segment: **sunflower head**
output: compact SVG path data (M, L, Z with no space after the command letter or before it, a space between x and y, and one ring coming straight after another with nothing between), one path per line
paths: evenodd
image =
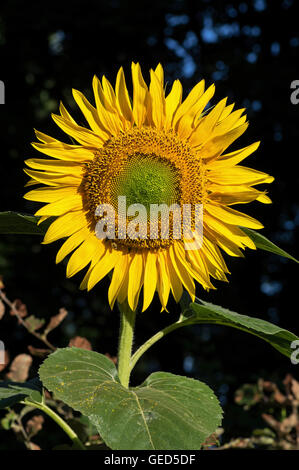
M52 116L55 122L76 144L64 143L40 132L35 132L39 142L33 144L33 148L53 158L32 159L25 161L28 167L25 171L31 178L27 185L40 185L25 195L26 199L46 203L36 213L42 221L55 216L45 235L44 243L50 243L59 239L65 239L57 254L57 263L70 255L67 266L67 276L71 276L88 267L80 287L89 290L108 274L112 273L108 296L111 308L117 299L121 304L126 298L132 310L136 309L140 295L143 289L143 311L149 306L157 290L163 310L167 308L170 291L178 302L185 288L194 299L196 281L205 289L213 288L211 278L226 281L227 268L222 255L222 251L232 256L243 256L242 251L245 247L255 249L254 242L243 232L241 227L259 229L263 226L255 219L236 210L231 206L256 200L263 203L271 202L266 193L255 188L257 184L273 182L273 177L238 164L257 149L259 141L244 148L226 153L227 148L244 133L248 125L243 109L234 110L234 106L223 99L206 113L205 108L214 95L214 84L206 89L202 79L183 100L181 81L175 80L170 91L165 94L163 69L160 64L150 72L150 85L145 84L139 64L132 63L133 94L130 100L122 67L118 72L114 89L105 77L93 79L94 104L90 103L81 92L73 89L73 95L86 120L86 127L78 124L61 103L60 114ZM183 231L177 224L176 215L183 215L186 206L190 207L191 228L196 225L196 207L202 207L202 240L192 249L187 249ZM105 214L98 211L98 207L110 207L115 217L106 223ZM171 209L167 228L161 223L164 208ZM156 229L152 231L152 207L158 210ZM106 227L107 236L99 237L97 230L99 223ZM199 236L195 229L191 234L195 239Z

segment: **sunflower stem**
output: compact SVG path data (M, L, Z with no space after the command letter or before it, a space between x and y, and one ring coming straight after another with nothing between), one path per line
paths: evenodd
M26 399L20 403L27 405L32 406L41 410L57 423L61 428L68 436L72 440L74 449L79 450L87 450L83 444L76 433L74 431L63 419L63 418L56 413L44 403L38 403L30 399Z
M119 308L121 316L120 325L120 331L118 353L118 373L121 384L128 389L129 384L131 369L130 364L132 349L133 341L134 329L136 314L136 310L132 311L126 300L123 304L119 304Z

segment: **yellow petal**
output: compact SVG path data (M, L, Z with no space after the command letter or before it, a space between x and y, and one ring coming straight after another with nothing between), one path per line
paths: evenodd
M85 97L80 91L73 89L72 91L74 99L84 115L89 125L96 135L97 134L104 141L109 138L109 133L105 132L105 130L101 124L98 115L97 111Z
M76 191L74 187L51 188L44 187L37 189L33 190L27 193L23 197L27 200L41 202L54 202L59 200L65 197L76 194Z
M38 185L39 183L39 182L33 179L31 179L23 186L26 187L32 186L34 185Z
M70 121L75 124L76 124L76 122L72 117L65 107L61 101L59 109L61 116L65 119Z
M224 109L226 104L227 98L225 98L218 103L205 117L201 119L199 123L190 136L189 140L190 145L195 146L200 145L207 141L211 136L218 121L220 116Z
M157 77L162 85L163 88L164 84L164 71L162 66L161 63L159 63L156 68L155 71L155 73Z
M24 172L31 177L40 183L42 183L51 186L61 186L59 185L68 186L79 186L81 179L75 176L47 172L47 173L30 170L25 169Z
M211 216L207 214L206 213L205 219L205 223L204 230L207 231L211 230L213 232L217 235L219 234L231 239L234 242L240 247L242 246L242 243L238 236L235 236L235 234L233 230L234 226L227 223ZM221 266L218 263L214 265L220 269ZM215 243L215 238L214 241Z
M177 242L170 246L169 252L173 267L174 267L178 276L193 300L194 300L195 296L195 287L194 282L187 269L185 264L181 259L178 251L176 246L180 242Z
M37 225L39 225L50 217L46 216L42 216L44 217L40 217L37 223Z
M235 103L233 103L225 107L221 115L219 120L220 122L227 118L229 116L232 111L234 107Z
M118 114L117 109L112 107L104 93L100 80L95 76L93 78L93 87L96 104L97 110L101 124L105 129L107 131L112 135L116 135L119 133L121 126L121 122Z
M200 149L200 153L202 157L206 160L212 160L218 157L222 154L224 150L228 147L239 137L244 133L248 126L248 123L246 123L221 136L217 136L206 142Z
M127 298L128 294L128 284L129 280L128 271L131 261L131 259L130 255L127 255L127 264L128 262L127 274L124 278L122 283L117 297L117 301L121 304L124 303Z
M196 277L199 283L200 282L204 287L205 288L214 288L209 279L209 275L206 264L205 263L203 258L200 254L200 250L187 250L186 253L188 259L193 267L193 271L195 272L197 276Z
M138 127L142 126L146 118L147 111L148 89L142 75L141 69L139 64L132 63L132 70L133 92L133 115L135 122Z
M145 254L145 269L144 276L143 299L143 306L142 311L146 310L152 301L156 289L157 283L157 268L156 263L157 257L156 253L152 252L153 251L148 250L147 254Z
M221 155L218 159L211 162L207 164L208 169L216 170L224 168L228 166L230 167L236 165L242 161L250 155L255 151L256 151L260 144L260 142L256 142L246 147L229 153Z
M225 167L218 170L214 170L214 169L209 172L208 177L211 181L220 185L229 185L233 186L242 185L253 185L265 183L272 183L274 179L273 177L263 172L241 166L237 166L235 167Z
M241 204L248 203L252 201L257 200L263 203L271 203L271 201L265 193L249 186L243 185L228 186L216 184L209 184L209 191L211 191L211 194L209 194L209 199L221 204L222 205L228 205Z
M203 240L203 244L202 251L206 258L219 272L223 272L229 273L229 272L226 265L224 260L218 247L206 237L204 237Z
M91 234L74 252L71 256L68 262L67 267L67 277L71 277L81 270L88 264L89 264L97 250L101 250L103 253L105 249L104 244L101 240L98 240L94 234Z
M65 257L81 244L83 241L87 239L90 233L90 232L84 227L69 237L67 239L62 245L57 253L56 258L56 262L57 264L62 261Z
M185 267L190 276L198 281L205 288L209 287L209 282L204 278L203 274L199 271L195 270L190 262L190 259L187 252L192 250L185 250L183 244L177 243L174 246L177 258L179 258L181 262Z
M51 203L47 204L35 213L36 216L57 216L62 215L70 211L75 211L83 208L82 196L78 194L73 194L62 199Z
M112 310L121 289L123 283L125 279L128 275L129 263L129 257L127 251L123 251L120 256L118 261L114 268L112 277L108 292L108 298L109 304Z
M237 120L235 124L232 125L231 129L234 129L240 126L246 122L247 120L247 115L244 115L242 116Z
M221 205L206 204L205 208L211 215L219 220L232 225L242 226L250 228L255 229L263 228L263 226L260 222L253 218L247 215L233 209L229 207L219 206Z
M171 260L171 258L168 250L165 254L168 267L169 277L170 283L170 287L174 298L177 303L179 302L183 293L183 288L182 283Z
M154 124L157 129L161 129L164 125L165 119L165 99L163 85L153 70L151 70L150 73L151 76L150 91L152 115L152 119Z
M264 192L258 196L256 200L262 203L267 204L271 204L272 202L272 201Z
M73 123L73 122L69 121L62 117L54 114L51 115L55 123L67 134L74 138L78 142L83 145L98 147L102 147L102 145L105 141L105 139L86 128Z
M122 66L118 72L116 80L116 88L115 86L116 91L117 105L119 110L126 120L131 124L132 124L134 120L132 110L131 104L126 84L124 72Z
M33 169L42 170L46 170L52 172L63 173L61 174L75 175L81 178L84 168L81 162L76 163L76 162L58 160L60 161L53 160L38 159L29 159L25 161L26 165Z
M216 127L214 131L217 135L221 135L227 132L236 126L236 124L240 124L243 122L239 122L241 117L241 116L245 110L245 108L244 108L237 110L230 114L227 118L223 119L220 122L221 116L220 117ZM245 117L245 121L247 116L243 116L243 121Z
M104 95L112 109L116 110L117 106L116 105L116 98L115 93L112 86L109 81L104 75L102 78L102 86Z
M121 112L120 113L118 107L117 103L117 99L113 88L109 81L107 80L105 76L103 76L102 81L102 86L104 95L109 105L116 115L116 119L118 124L118 128L126 129L127 128L126 121Z
M133 252L132 255L132 261L129 270L128 296L128 303L131 309L135 311L137 307L139 296L143 281L143 253Z
M44 143L51 143L56 142L56 139L41 132L35 129L34 130L35 134L38 140L39 140Z
M182 99L182 86L179 80L175 80L173 84L172 88L165 100L165 111L166 115L165 120L165 128L168 129L172 127L173 121L173 117L176 111L181 103Z
M51 224L46 233L44 237L43 243L46 244L51 243L59 239L64 237L69 236L81 229L87 226L87 222L85 217L81 210L76 212L70 212L64 215L60 216Z
M168 269L164 252L158 252L157 260L158 262L157 264L159 273L158 282L158 292L162 307L163 310L167 310L166 308L169 296L170 290L170 282Z
M113 269L117 263L121 255L121 252L110 248L111 249L107 249L104 255L91 270L88 281L87 286L88 291L91 289Z
M176 112L174 116L173 123L173 127L175 127L178 122L182 117L191 112L191 111L193 107L198 101L203 94L204 92L205 82L206 81L202 80L196 85L195 85L183 102L181 103Z
M175 114L173 122L174 126L181 138L185 138L189 137L194 128L198 123L197 121L209 101L212 97L215 91L214 85L210 86L203 94L204 86L204 80L197 85L203 85L198 88L198 98L194 100L196 93L191 101L192 105L189 109L186 104L186 111L180 116L185 103L188 99L188 96L186 99L180 106ZM193 90L189 93L192 94Z
M226 237L223 233L215 232L214 233L209 226L209 229L206 229L206 234L223 250L228 254L231 256L236 257L245 257L239 248L239 247L243 248L243 245L240 243L236 243L235 239L231 239Z
M211 277L213 277L215 279L220 280L224 282L228 282L227 278L223 270L216 267L214 263L213 264L210 259L211 255L210 254L207 250L202 252L202 256L204 259Z
M32 143L33 147L40 152L57 159L77 162L82 163L93 159L95 154L96 148L88 148L76 145L71 145L65 144L61 142L55 141L56 142L45 143L47 144L36 143Z
M110 249L105 243L101 243L98 248L93 257L86 273L80 285L80 290L88 289L88 285L89 279L94 267L98 264L97 263L103 259L105 255Z

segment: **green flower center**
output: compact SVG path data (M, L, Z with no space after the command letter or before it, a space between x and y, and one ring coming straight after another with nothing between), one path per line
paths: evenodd
M112 202L117 205L118 196L126 196L126 203L127 207L136 203L144 205L149 214L150 204L167 204L168 206L179 201L179 180L176 168L168 161L154 155L145 155L136 153L129 158L122 170L112 190Z

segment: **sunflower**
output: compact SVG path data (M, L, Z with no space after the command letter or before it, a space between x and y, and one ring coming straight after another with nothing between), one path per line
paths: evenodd
M73 96L89 126L79 125L61 103L60 114L52 116L56 124L71 138L73 143L64 143L36 130L37 143L32 146L53 159L30 159L25 162L29 168L25 170L30 177L29 185L46 185L30 191L24 196L28 200L47 203L36 212L40 223L51 217L55 217L46 232L43 243L47 244L61 239L65 239L57 254L57 264L70 254L67 265L67 277L71 276L88 267L80 288L89 290L111 272L111 281L107 296L112 309L116 300L122 303L127 299L130 309L135 310L143 287L143 310L148 309L157 290L163 311L166 307L171 292L178 303L185 287L193 300L195 295L195 280L206 290L213 288L211 278L226 281L228 270L222 255L222 251L231 256L243 256L242 248L256 248L253 242L239 227L258 229L263 227L259 221L232 208L236 204L243 204L256 200L263 203L272 202L265 192L253 188L257 184L273 182L273 178L265 173L238 165L258 148L259 142L229 153L223 153L247 129L248 123L242 109L234 110L234 104L227 105L227 98L208 110L204 110L216 91L213 84L205 90L204 80L200 81L190 92L186 98L182 100L182 86L179 80L175 80L169 93L165 95L163 67L159 64L155 70L150 70L150 86L145 83L139 64L132 63L133 100L129 97L123 69L118 70L115 89L103 75L102 82L95 76L93 80L94 107L80 91L73 90ZM183 239L176 238L171 230L168 238L164 238L161 229L154 240L147 232L145 237L117 236L117 221L115 238L98 238L94 230L100 217L96 215L96 208L101 204L109 204L117 210L118 196L125 196L128 204L178 204L180 208L185 204L201 204L203 209L203 236L201 248L186 251Z

